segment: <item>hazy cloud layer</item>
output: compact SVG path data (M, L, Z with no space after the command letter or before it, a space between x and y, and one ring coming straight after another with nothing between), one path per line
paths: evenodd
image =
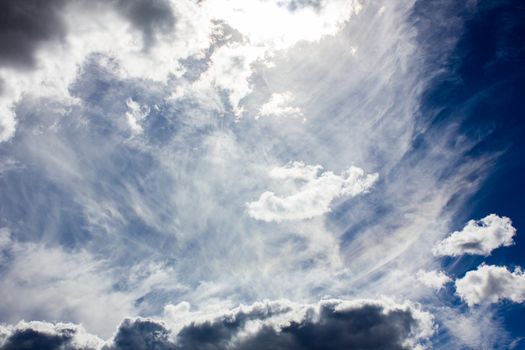
M473 306L477 304L484 304L495 303L506 299L512 301L522 303L525 299L525 275L521 269L517 268L513 271L509 271L508 267L481 264L476 270L466 272L465 276L455 281L456 292L469 306Z
M491 214L480 220L470 220L462 230L453 232L451 235L439 243L433 250L434 254L440 256L459 256L464 254L489 256L494 249L501 247L509 246L514 244L513 237L516 233L516 229L512 225L511 220L507 217L500 217L494 214Z

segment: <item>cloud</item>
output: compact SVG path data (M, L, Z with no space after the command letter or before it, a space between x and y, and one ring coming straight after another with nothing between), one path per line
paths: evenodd
M136 77L164 82L171 77L183 73L179 59L200 54L210 46L213 24L208 14L204 13L198 4L189 0L170 2L162 0L148 1L139 0L125 1L116 0L112 1L26 1L22 3L8 0L2 3L2 14L6 14L8 19L2 21L0 40L5 41L4 47L13 49L3 51L0 60L0 78L3 87L0 96L0 142L8 140L15 134L17 121L16 108L22 96L53 98L71 106L79 102L70 95L69 87L74 82L81 67L89 59L95 56L122 77ZM19 66L32 69L15 69ZM56 63L60 56L60 64Z
M506 266L498 266L481 264L476 270L466 272L465 276L455 281L456 292L470 307L478 304L495 303L506 299L515 302L520 303L525 300L525 275L519 266L512 272L508 270Z
M417 279L426 286L433 289L438 291L443 288L444 285L452 281L451 278L441 271L425 271L421 270L417 272Z
M330 205L333 200L339 197L346 196L353 197L369 191L378 178L378 174L365 174L364 170L353 166L343 171L339 176L330 171L324 171L321 165L314 166L295 161L283 167L274 168L270 172L270 177L288 183L295 190L287 196L279 196L269 191L262 193L258 200L247 204L249 215L256 220L271 221L299 220L312 218L330 211ZM298 179L303 182L297 187L293 182Z
M507 217L500 217L494 214L491 214L478 221L470 220L462 230L453 232L451 235L439 243L433 250L434 255L441 256L459 256L464 254L489 256L494 249L501 247L509 246L514 244L513 237L516 233L516 229L512 225L511 220Z
M69 323L58 323L54 324L45 322L32 321L34 322L21 322L14 326L0 326L0 350L20 350L24 349L55 350L63 349L76 350L93 350L100 349L103 343L101 339L86 332L82 326Z
M0 146L2 221L19 240L15 256L4 255L9 264L0 280L11 301L0 305L2 321L15 323L22 318L81 322L90 331L106 337L124 316L156 316L167 302L188 301L199 310L215 303L233 304L285 297L296 301L313 300L322 295L340 298L385 295L434 302L438 295L417 281L415 272L423 266L430 270L438 267L430 251L458 207L483 177L484 162L477 158L464 163L464 155L476 146L455 128L418 117L422 93L432 74L424 65L435 63L418 45L418 28L412 24L413 2L364 1L359 12L341 10L352 1L320 1L256 2L266 11L254 11L246 1L171 1L175 30L154 27L152 46L145 49L143 31L113 2L68 2L63 17L69 31L64 42L46 41L37 53L38 64L30 75L12 74L6 78L5 92L23 91L11 106L17 117L16 135ZM382 174L368 195L346 201L352 194L342 194L349 163ZM301 123L291 118L254 118L276 91L293 96L293 103L273 107L300 108L309 119ZM269 202L260 203L258 214L270 221L294 221L283 225L267 225L251 218L245 203L255 203L266 189L275 193ZM442 58L453 40L431 40ZM304 159L303 166L281 166L268 173L268 165L284 164L291 159ZM394 272L398 268L411 275L400 282ZM281 30L294 15L292 31ZM269 207L276 202L289 204L286 209ZM302 203L312 220L302 220ZM164 333L159 329L157 345L164 342ZM181 282L181 288L170 286L167 280ZM151 106L147 118L141 106ZM142 133L130 138L130 128ZM445 21L451 33L457 27ZM279 22L268 29L269 19ZM435 16L429 10L420 17Z
M257 119L261 117L269 116L286 117L298 117L303 115L301 109L297 107L293 107L288 104L293 100L293 96L288 92L284 93L275 93L271 95L270 99L266 103L261 106L259 110L259 114L255 118Z
M65 320L71 322L81 322L90 331L105 336L111 334L111 330L123 317L138 314L136 300L158 287L161 288L166 280L174 278L169 275L169 269L162 269L153 265L148 266L139 264L127 271L126 276L119 276L119 272L108 266L106 261L98 260L90 254L83 250L69 252L56 246L42 246L28 242L18 242L12 239L8 230L2 229L0 233L0 267L2 271L0 278L0 287L3 291L3 302L0 306L2 321L15 322L21 319L42 319Z
M156 0L152 1L148 0L116 0L116 8L138 29L142 32L143 48L148 51L156 42L158 34L174 34L175 26L175 18L169 0Z
M288 350L331 349L336 350L350 348L367 350L404 349L420 349L422 345L427 343L434 332L433 316L408 303L399 304L386 299L381 300L325 300L315 304L298 304L283 300L259 302L195 319L188 318L183 326L175 328L165 321L146 318L125 319L118 328L112 339L104 343L101 339L86 333L82 327L72 324L37 322L22 322L14 326L0 327L0 350L23 349L31 349L56 350L60 349L81 350L101 349L106 350L148 350L152 349L165 350L202 349L231 350L284 349Z
M408 303L400 304L385 300L327 300L314 304L297 304L286 301L265 301L203 317L196 320L186 319L186 324L178 328L174 328L166 321L144 318L126 319L122 322L111 340L104 342L99 338L89 334L80 326L72 324L39 322L21 322L15 326L0 326L0 350L29 349L56 350L60 349L81 350L169 350L198 349L234 350L281 349L285 350L333 349L356 348L365 350L406 349L419 349L426 344L434 332L433 316Z
M128 110L126 113L126 118L129 126L133 134L139 134L143 132L143 127L142 129L141 123L148 115L150 112L149 106L142 106L129 97L126 101L126 103Z
M104 347L103 350L130 350L134 349L141 350L147 350L151 349L160 350L176 350L177 348L171 339L171 332L162 322L145 319L125 319L120 325L112 341L112 345Z
M41 45L47 41L63 38L65 34L65 27L62 19L60 15L64 2L63 0L51 0L47 1L31 0L26 1L8 0L0 2L0 45L2 49L0 52L0 66L12 67L18 69L25 69L32 68L36 64L35 53Z

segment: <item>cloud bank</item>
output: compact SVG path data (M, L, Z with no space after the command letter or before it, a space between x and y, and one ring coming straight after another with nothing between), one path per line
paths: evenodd
M22 322L15 326L0 328L0 349L4 350L37 348L46 350L65 349L77 350L100 349L106 350L187 349L230 349L234 350L249 349L331 349L356 348L366 350L393 349L420 349L434 332L433 319L430 314L423 312L409 304L399 304L386 300L361 300L357 301L328 300L312 305L300 305L284 301L261 302L248 306L243 306L223 314L194 321L187 320L186 324L177 329L171 328L167 322L141 318L123 320L113 338L105 343L100 339L85 332L82 327L71 324L53 324L42 322Z

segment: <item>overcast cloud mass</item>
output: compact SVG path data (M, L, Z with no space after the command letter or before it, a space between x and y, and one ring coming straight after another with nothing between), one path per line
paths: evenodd
M334 0L3 0L0 9L0 350L21 349L121 350L126 349L252 349L525 349L525 329L519 319L525 298L521 228L523 224L521 187L523 114L525 11L518 1Z

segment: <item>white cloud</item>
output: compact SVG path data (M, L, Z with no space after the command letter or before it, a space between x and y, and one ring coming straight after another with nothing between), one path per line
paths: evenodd
M126 119L131 130L133 134L139 134L143 132L143 129L141 123L149 114L150 110L148 106L141 106L135 101L131 98L126 99L126 105L128 106L128 110L126 113Z
M213 94L216 89L224 90L228 92L229 102L237 118L242 114L243 110L239 105L241 100L252 91L252 86L249 79L253 72L252 71L251 65L264 57L265 51L263 48L247 45L234 44L223 46L215 50L210 59L210 67L192 87L198 91L209 91Z
M73 104L79 102L70 96L68 88L75 79L83 62L92 54L99 54L100 63L109 61L113 72L124 78L132 77L165 82L171 77L183 74L179 60L194 55L201 55L211 44L211 36L215 26L211 21L210 14L204 11L193 0L171 1L169 5L176 19L174 32L157 34L154 46L145 51L140 33L108 2L87 3L79 2L67 2L61 14L65 22L66 34L63 40L46 43L36 53L37 65L32 69L22 71L0 67L0 75L4 88L0 97L0 142L7 140L14 135L16 128L16 116L13 110L23 95L51 97ZM59 63L55 57L60 57Z
M417 272L417 279L426 286L433 289L438 291L443 288L444 284L451 282L451 278L441 271L425 271L421 270Z
M503 266L486 265L482 264L475 270L467 272L464 277L456 280L455 284L457 294L470 306L487 303L496 303L502 300L507 299L519 303L525 301L525 275L519 266L512 272Z
M359 194L368 192L378 178L378 173L366 174L363 169L352 166L342 172L339 176L330 171L324 171L321 165L312 166L298 161L270 170L270 177L287 182L294 189L288 196L279 196L269 191L262 193L258 200L247 204L249 215L255 219L265 221L277 221L310 219L330 211L330 205L333 200L342 196L348 196L353 197ZM301 179L304 183L297 186L292 181Z
M470 220L462 230L453 232L451 235L442 241L433 249L433 253L438 256L459 256L464 254L489 256L492 251L498 247L514 245L513 237L517 231L512 225L511 220L507 217L500 217L494 214L491 214L478 221Z
M246 36L252 45L265 46L274 50L287 48L301 41L316 41L327 35L332 35L338 32L350 17L360 12L362 6L359 1L351 0L338 0L322 2L319 9L309 5L291 12L283 1L270 1L256 0L250 1L236 0L224 1L205 1L205 7L215 18L223 20Z
M0 280L0 287L3 291L3 302L0 308L4 320L15 321L26 318L43 317L47 319L64 320L72 322L81 322L90 331L103 336L111 334L113 327L124 317L137 314L135 303L136 299L149 292L155 287L166 286L165 282L173 279L169 269L163 269L153 263L137 265L127 271L125 276L118 275L118 271L107 265L106 261L98 260L86 251L77 251L69 252L57 247L49 247L32 243L23 243L12 240L9 230L0 228L0 257L8 253L9 259L0 259L0 263L3 270ZM131 287L130 290L114 288L119 281Z
M91 331L95 331L100 334L108 334L113 326L124 316L135 313L133 305L133 297L121 292L112 290L113 281L103 263L94 259L91 255L84 251L80 251L70 254L62 249L42 246L31 243L18 243L10 239L8 231L3 231L3 250L8 251L12 258L3 266L4 270L0 279L0 287L3 291L3 303L0 308L4 318L13 321L38 315L46 315L46 318L74 321L81 321Z
M359 1L336 0L322 3L318 9L311 6L307 6L292 12L285 3L278 1L265 1L223 0L221 1L206 1L201 4L202 10L215 20L221 21L240 32L244 40L242 44L228 45L219 48L212 54L210 67L194 86L199 90L214 88L224 89L229 92L229 102L236 116L240 117L244 111L240 103L242 99L252 92L252 87L250 79L253 73L252 64L258 61L271 65L271 57L280 50L287 49L302 41L316 41L326 36L336 34L353 15L357 15L362 7ZM287 108L286 113L296 111Z
M298 117L303 115L303 114L300 108L288 105L293 101L293 97L291 93L287 92L283 93L276 93L272 94L269 100L259 108L259 113L256 117L256 119L267 116L288 117Z

